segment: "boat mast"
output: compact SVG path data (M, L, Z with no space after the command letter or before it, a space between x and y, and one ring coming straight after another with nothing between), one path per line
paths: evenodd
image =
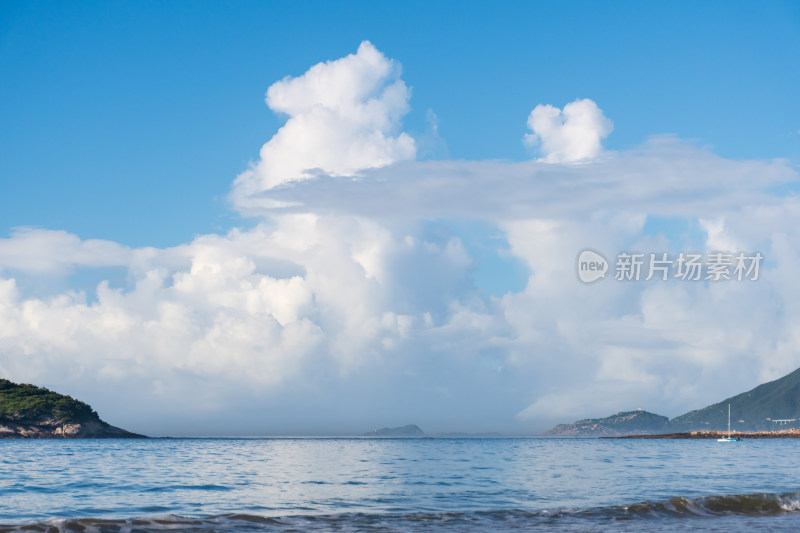
M728 436L729 440L731 438L730 419L731 410L730 403L729 404L728 423Z

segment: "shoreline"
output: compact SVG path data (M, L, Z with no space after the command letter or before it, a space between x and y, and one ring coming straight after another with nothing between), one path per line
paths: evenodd
M682 432L663 434L637 435L602 436L597 438L610 439L716 439L728 436L727 431L694 431L692 432ZM747 432L732 431L730 434L731 438L748 439L795 439L800 438L800 429L784 429L786 430L769 431Z

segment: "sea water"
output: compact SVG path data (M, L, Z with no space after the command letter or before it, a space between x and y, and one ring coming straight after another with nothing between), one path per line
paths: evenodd
M711 440L634 440L515 438L461 439L276 438L266 439L23 440L0 440L0 531L477 531L482 530L613 531L725 531L744 528L768 531L800 529L800 440L754 440L724 444Z

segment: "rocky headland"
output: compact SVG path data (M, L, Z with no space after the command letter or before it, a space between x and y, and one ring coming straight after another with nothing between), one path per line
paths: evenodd
M0 438L147 438L143 435L139 435L111 425L100 419L99 415L87 404L68 396L59 394L42 387L26 384L17 384L5 379L0 379Z

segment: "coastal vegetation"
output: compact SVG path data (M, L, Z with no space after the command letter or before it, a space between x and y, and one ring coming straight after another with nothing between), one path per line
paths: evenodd
M0 417L15 420L35 420L43 418L56 418L67 423L78 423L100 419L98 415L89 405L70 396L57 393L46 388L28 384L18 384L5 379L0 379Z

